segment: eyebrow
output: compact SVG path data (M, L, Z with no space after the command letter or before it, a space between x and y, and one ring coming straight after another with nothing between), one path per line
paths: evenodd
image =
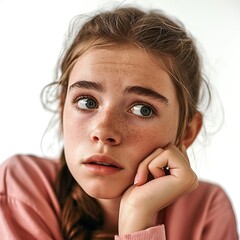
M128 87L125 91L129 93L134 93L140 95L146 96L157 100L157 101L161 101L159 102L164 103L164 105L168 105L169 101L166 97L153 90L152 89L138 86L130 86L132 87Z
M81 80L79 81L78 81L72 84L69 88L69 90L72 90L76 88L82 88L86 89L95 90L101 92L105 91L104 90L104 88L101 84L94 82L82 80Z
M152 89L139 86L129 86L131 87L127 87L124 92L131 93L144 96L151 97L149 98L155 99L160 102L167 106L169 102L169 100L164 96L153 90ZM104 92L105 90L105 89L101 84L94 82L84 80L80 80L72 84L69 88L69 90L72 90L76 88L81 88L93 90L101 92Z

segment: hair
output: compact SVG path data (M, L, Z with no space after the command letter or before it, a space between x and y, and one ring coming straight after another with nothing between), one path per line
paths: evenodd
M82 54L91 48L112 47L130 45L138 48L146 52L165 68L170 76L174 84L179 104L179 122L177 134L176 144L181 146L184 131L188 123L199 109L201 90L205 84L210 95L208 85L203 76L200 58L193 38L179 21L173 19L167 16L161 11L152 10L147 12L131 7L122 7L117 9L96 14L88 19L79 29L78 23L79 17L75 20L71 33L75 31L73 40L60 59L58 71L59 76L57 81L53 83L58 85L58 94L55 96L58 101L58 113L62 125L62 118L64 105L67 92L69 75L75 63ZM61 156L61 167L56 184L56 190L62 210L61 221L61 227L65 239L79 239L83 240L93 238L97 230L101 229L104 220L103 213L97 201L85 193L73 178L67 166L63 150Z

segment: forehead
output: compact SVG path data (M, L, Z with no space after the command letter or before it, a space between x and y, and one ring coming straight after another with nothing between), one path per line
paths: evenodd
M167 83L168 87L172 88L173 86L172 81L168 73L164 69L162 62L158 60L152 55L141 49L136 47L126 46L118 46L120 47L96 48L92 48L88 50L83 54L79 57L72 70L70 74L70 82L73 82L79 80L78 78L88 78L86 80L95 80L107 75L113 82L114 78L118 80L118 82L121 78L125 82L138 81L151 86L163 85L163 83ZM109 78L105 79L105 81Z
M112 95L116 96L122 93L125 97L126 90L134 86L150 89L159 94L170 100L169 101L170 105L175 106L179 105L174 85L168 73L164 69L160 61L157 61L155 57L136 47L123 46L125 47L97 48L93 48L88 50L78 58L69 76L69 87L80 81L88 81L96 83L101 86L101 88Z

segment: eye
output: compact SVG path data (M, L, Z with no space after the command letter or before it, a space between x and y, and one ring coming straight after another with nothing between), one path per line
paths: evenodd
M144 104L137 104L133 106L133 108L132 106L130 110L132 113L141 117L150 117L155 114L155 112L152 107L149 106Z
M95 99L88 97L82 97L77 100L77 105L79 109L96 109L98 106L97 101Z

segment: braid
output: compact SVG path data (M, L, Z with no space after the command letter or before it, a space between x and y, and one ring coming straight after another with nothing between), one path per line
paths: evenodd
M98 229L103 225L103 214L100 206L96 200L85 193L77 183L70 173L65 161L64 152L61 156L61 161L62 165L58 175L56 186L58 197L62 211L61 222L61 226L64 238L68 240L88 240L92 238L92 233Z

